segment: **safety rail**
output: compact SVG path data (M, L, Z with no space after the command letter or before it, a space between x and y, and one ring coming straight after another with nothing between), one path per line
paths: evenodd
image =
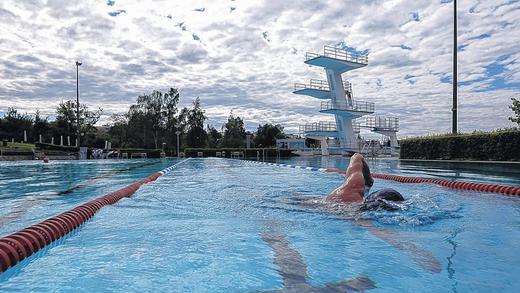
M352 100L351 103L344 101L336 101L335 103L331 101L325 101L321 103L321 111L328 110L337 110L352 111L361 112L374 113L375 103L371 102L361 101Z
M328 81L324 80L312 79L309 80L311 81L307 84L303 83L295 83L294 88L295 91L310 89L326 91L330 91L330 87L329 86ZM352 93L352 86L350 82L346 81L343 82L344 86L344 90L347 92Z
M362 124L363 127L372 128L375 130L392 131L398 131L399 127L399 120L397 117L375 116L367 116L369 117L365 117L365 121L363 125Z
M336 123L334 122L325 122L321 121L323 122L308 123L299 126L300 133L311 132L332 132L337 131Z
M360 123L354 122L353 121L352 125L354 133L360 133L360 129L361 127Z
M333 46L325 45L324 50L323 56L317 53L306 52L306 61L317 58L322 56L339 60L357 63L367 65L368 63L368 54L358 54L352 53L344 49L337 48Z

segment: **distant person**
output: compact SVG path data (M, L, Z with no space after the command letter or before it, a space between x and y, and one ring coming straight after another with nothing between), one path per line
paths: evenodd
M43 158L43 162L45 163L49 163L49 159L48 156L44 156Z
M399 202L404 200L403 196L397 191L393 189L383 189L370 194L369 193L370 188L373 186L374 181L371 176L369 166L361 154L357 153L351 157L349 166L345 173L345 178L344 183L330 194L328 195L327 200L345 203L360 203L362 210L376 210L378 209L393 210L400 208L393 202Z

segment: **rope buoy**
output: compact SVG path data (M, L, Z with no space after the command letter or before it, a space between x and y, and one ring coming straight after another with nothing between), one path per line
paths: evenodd
M497 185L480 183L460 181L456 181L441 179L437 179L421 177L413 177L394 175L376 173L372 173L371 177L386 180L390 180L399 182L404 183L430 183L435 184L454 189L476 191L480 192L497 193L503 194L511 196L520 196L520 187L509 186L503 185ZM345 170L342 170L334 168L327 168L324 172L343 174L345 174Z
M153 181L170 171L177 165L188 160L187 159L118 190L88 202L56 216L50 218L7 236L0 238L0 273L5 271L43 248L73 231L82 225L91 218L104 206L113 204L125 197L129 197L143 185Z

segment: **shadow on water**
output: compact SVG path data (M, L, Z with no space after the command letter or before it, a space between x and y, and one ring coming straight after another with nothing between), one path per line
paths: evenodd
M115 170L88 178L79 184L77 185L61 191L41 191L42 196L26 200L22 203L14 207L10 212L5 214L0 217L0 225L3 225L17 219L26 213L27 211L41 202L54 199L60 196L68 196L84 188L92 185L99 180L108 178L137 169L157 164L160 162L155 161L153 162L149 162ZM4 197L3 200L13 198L19 197L19 195L15 195L8 197Z
M364 291L376 288L375 283L369 278L365 276L360 276L355 278L334 283L329 283L319 287L309 284L308 268L303 256L295 249L291 247L286 235L277 229L278 225L273 225L262 232L261 238L270 246L274 253L274 262L283 281L283 289L268 291L267 292L316 292L324 293L360 291Z

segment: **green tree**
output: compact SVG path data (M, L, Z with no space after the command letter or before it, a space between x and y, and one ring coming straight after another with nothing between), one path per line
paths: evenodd
M244 147L244 142L246 135L246 131L244 127L244 122L239 116L235 117L232 112L231 112L226 123L223 126L223 137L221 141L221 147L226 147L235 148Z
M222 137L222 134L216 129L211 125L209 125L207 126L208 132L207 130L208 136L208 147L213 148L217 148Z
M114 143L113 147L125 148L127 145L127 141L128 119L128 114L115 114L111 116L112 125L108 131L109 139Z
M171 146L174 142L172 138L177 128L178 123L177 112L177 104L179 100L179 94L177 89L171 88L168 92L164 94L160 91L154 90L151 94L147 94L139 96L136 104L132 105L128 113L128 140L134 146L159 148L160 143L165 142Z
M13 138L17 141L22 141L24 137L24 129L27 133L28 137L30 137L30 129L31 131L33 121L31 117L25 113L26 114L21 114L14 108L8 108L7 112L2 120L0 131L1 136L6 139Z
M512 105L508 107L514 112L514 116L513 117L509 117L509 120L513 122L513 123L517 123L520 127L520 100L518 100L514 98L512 98Z
M53 123L55 129L55 135L64 135L75 136L77 132L77 125L78 118L76 104L74 101L70 100L69 101L61 102L56 109L56 119ZM101 107L94 111L91 111L86 104L80 104L79 111L79 118L80 132L87 135L84 137L86 138L95 134L97 130L94 125L99 121L102 111Z
M268 123L263 125L259 125L256 133L254 138L254 142L256 147L271 147L276 145L276 139L286 138L286 136L281 125L277 124L275 125Z
M51 125L49 122L47 116L46 118L42 118L39 111L37 111L35 115L33 126L32 136L34 141L38 141L39 139L39 135L43 135L41 136L45 139L44 140L48 137L49 133L51 130Z
M193 103L193 108L187 112L187 124L188 130L186 134L186 138L187 146L196 148L205 147L207 139L207 134L204 128L204 123L206 119L205 114L200 105L200 99L197 97Z

